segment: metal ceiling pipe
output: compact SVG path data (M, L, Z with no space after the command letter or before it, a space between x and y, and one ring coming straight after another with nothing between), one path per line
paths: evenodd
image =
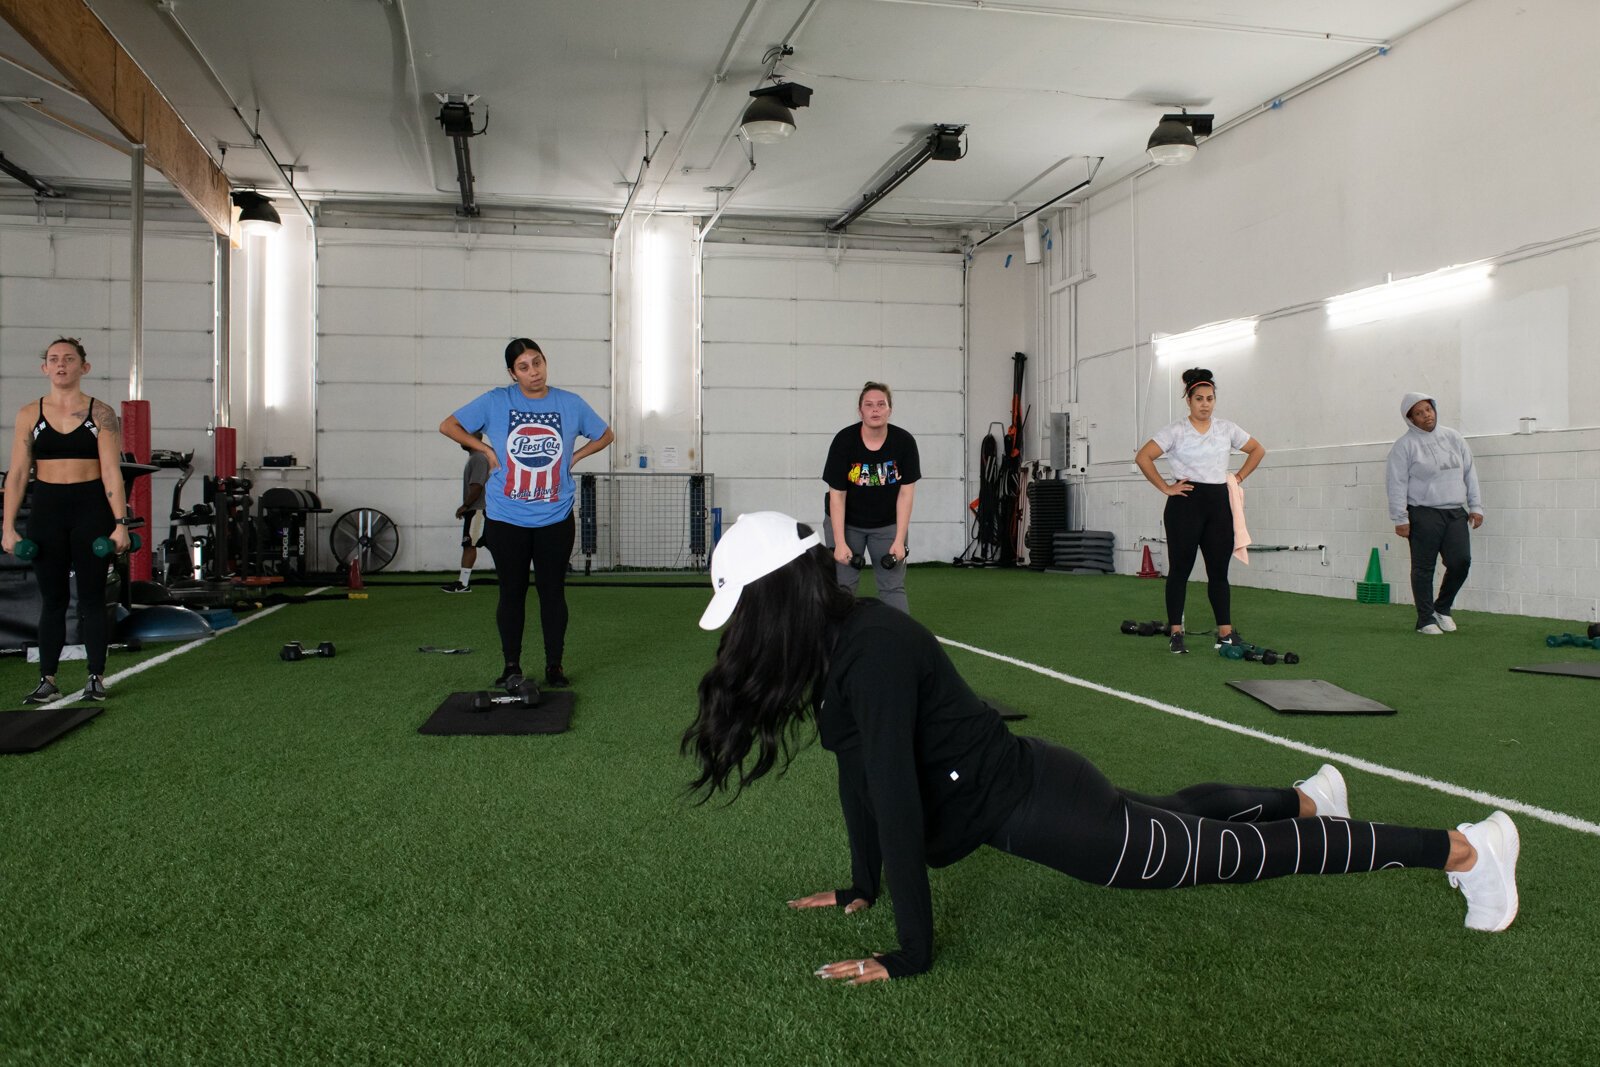
M163 16L195 59L200 63L202 70L227 102L231 110L251 137L253 143L261 148L273 165L284 187L297 201L315 233L316 226L315 215L294 184L289 172L280 162L266 140L244 116L237 102L213 65L181 22L170 0L157 0L155 6L158 13Z
M1032 217L1090 184L1103 161L1103 157L1094 157L1095 161L1089 175L1081 182L1019 217L1000 229L995 231L973 245L974 250L991 240L1009 231L1027 219Z
M62 195L58 190L8 159L0 151L0 170L34 191L36 196L44 198L56 198Z

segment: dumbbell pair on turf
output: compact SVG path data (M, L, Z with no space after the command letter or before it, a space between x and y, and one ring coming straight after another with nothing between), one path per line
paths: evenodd
M280 658L284 661L299 661L304 659L316 657L323 658L334 658L336 653L334 644L329 641L322 642L314 649L306 649L299 640L284 644L280 651Z
M1160 635L1165 636L1168 632L1167 625L1158 621L1138 622L1132 620L1124 620L1120 627L1120 632L1126 635L1132 635L1147 637Z
M1545 640L1547 646L1552 648L1565 647L1571 647L1590 648L1600 650L1600 625L1590 627L1591 636L1585 637L1567 633L1547 636Z
M1281 662L1287 665L1297 665L1300 661L1298 654L1292 651L1280 653L1274 650L1250 644L1236 645L1224 642L1218 649L1220 655L1224 658L1254 662L1260 662L1268 666L1276 665Z

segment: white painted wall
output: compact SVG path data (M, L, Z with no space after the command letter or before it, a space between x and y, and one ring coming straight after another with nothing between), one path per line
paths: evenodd
M912 561L949 560L965 546L963 395L963 259L956 255L709 244L704 248L702 369L705 470L716 476L716 500L727 524L745 511L781 510L820 527L825 487L820 477L830 441L840 428L859 420L857 397L865 380L886 382L895 394L892 421L916 436L922 467L910 537Z
M1158 537L1162 498L1131 470L1131 456L1155 428L1181 414L1176 370L1153 362L1149 338L1232 316L1264 316L1254 346L1203 360L1218 375L1220 412L1255 434L1272 453L1250 485L1250 528L1257 543L1327 544L1329 553L1259 555L1231 572L1237 583L1349 597L1376 545L1397 601L1409 601L1407 558L1383 510L1383 457L1402 429L1398 397L1411 388L1437 393L1444 422L1466 432L1480 461L1487 514L1461 607L1589 620L1599 611L1600 363L1600 209L1589 178L1600 166L1600 143L1573 133L1595 127L1596 82L1589 44L1600 30L1600 10L1589 0L1554 0L1536 5L1474 0L1400 41L1391 51L1206 143L1190 166L1155 169L1099 193L1084 208L1089 276L1077 286L1076 332L1050 339L1064 353L1089 438L1088 524L1117 531L1121 571L1138 568L1138 537ZM1321 300L1385 280L1486 258L1497 264L1487 294L1470 304L1340 331L1329 330ZM1538 434L1511 436L1519 415L1538 414Z
M30 216L0 217L0 421L8 454L18 406L44 392L39 359L48 342L63 334L80 337L90 356L91 372L82 385L87 393L118 408L127 397L130 356L129 232L127 222ZM196 451L197 468L211 471L212 366L214 243L209 230L200 224L147 223L144 250L144 398L151 403L154 447ZM176 476L164 473L152 476L153 536L163 538ZM199 473L185 489L185 504L200 500Z

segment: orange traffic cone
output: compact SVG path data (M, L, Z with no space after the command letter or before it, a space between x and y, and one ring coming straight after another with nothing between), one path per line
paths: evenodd
M351 559L348 567L347 580L347 590L360 590L364 588L359 562L359 555Z
M1143 578L1158 578L1163 577L1154 565L1149 545L1145 545L1143 550L1142 563L1137 576Z

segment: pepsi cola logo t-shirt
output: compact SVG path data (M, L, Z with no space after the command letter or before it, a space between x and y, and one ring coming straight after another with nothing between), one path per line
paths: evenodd
M528 398L515 383L486 392L453 413L467 433L482 432L499 459L500 468L490 473L485 489L486 513L490 519L526 527L546 526L564 520L572 511L575 488L570 459L579 437L592 441L604 435L607 425L579 395L552 387L543 399Z

